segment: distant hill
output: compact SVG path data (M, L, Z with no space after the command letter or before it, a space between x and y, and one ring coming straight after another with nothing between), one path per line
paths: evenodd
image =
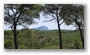
M35 30L49 30L48 27L44 26L39 26L41 27L33 28Z

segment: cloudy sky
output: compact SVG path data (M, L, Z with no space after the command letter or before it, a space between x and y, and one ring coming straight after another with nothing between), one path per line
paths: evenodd
M41 12L40 15L40 20L36 20L37 23L38 21L38 24L34 24L30 25L29 29L30 28L34 28L42 26L45 26L49 28L49 30L56 29L58 29L56 20L54 20L49 22L45 22L43 21L47 20L47 19ZM64 22L61 26L61 29L74 30L76 28L74 26L70 25L68 26L67 24L66 26ZM49 19L51 18L47 18Z
M44 21L48 19L41 13L40 14L40 19L36 19L34 20L38 23L36 24L31 24L29 27L30 29L35 28L42 26L44 26L48 27L49 30L58 29L56 20L50 21L51 22L46 22ZM60 27L62 28L60 29L71 30L75 30L75 27L71 25L68 26L67 24L66 26L64 22ZM5 25L4 23L4 30L8 29L9 30L11 29L7 27L9 27L9 25ZM17 29L22 29L22 27L20 26L18 26ZM50 19L52 18L47 18Z

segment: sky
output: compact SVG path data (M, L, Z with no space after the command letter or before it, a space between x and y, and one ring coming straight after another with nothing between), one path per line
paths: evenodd
M48 27L49 30L58 29L58 28L56 20L51 21L49 22L45 22L45 20L51 19L53 18L49 18L47 19L41 12L40 15L39 19L33 19L38 23L36 24L31 24L29 27L29 29L36 28L41 26L45 26ZM75 30L76 28L72 25L65 25L65 23L63 23L60 27L62 28L60 29L69 30ZM5 25L4 23L4 30L7 30L5 29L10 30L9 25ZM22 29L24 27L18 26L17 25L17 29ZM62 22L62 21L61 20L61 22Z

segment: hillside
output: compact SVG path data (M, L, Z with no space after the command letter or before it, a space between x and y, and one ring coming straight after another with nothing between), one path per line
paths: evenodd
M58 31L56 30L45 31L31 30L20 30L16 31L19 33L17 33L18 35L17 39L18 37L18 43L19 49L59 49L59 40ZM74 31L67 30L66 32L66 30L62 30L62 40L63 44L62 42L63 49L82 49L82 44L81 39L79 33L80 32L76 30ZM7 49L14 49L13 36L13 34L11 30L5 30L4 33L4 48Z
M44 26L39 26L41 27L33 28L33 30L49 30L48 27Z

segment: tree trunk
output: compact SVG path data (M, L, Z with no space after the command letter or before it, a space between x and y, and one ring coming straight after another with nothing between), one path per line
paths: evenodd
M62 38L61 31L58 18L57 19L57 23L58 27L59 37L60 49L62 49Z
M74 20L75 22L78 26L81 38L82 42L83 50L84 48L84 38L82 32L81 27L77 21L76 19Z
M82 32L82 31L79 25L78 26L80 33L81 38L83 47L84 50L84 38Z
M14 34L14 41L15 49L18 49L17 41L17 37L16 28L16 23L14 21L14 32L13 30Z

